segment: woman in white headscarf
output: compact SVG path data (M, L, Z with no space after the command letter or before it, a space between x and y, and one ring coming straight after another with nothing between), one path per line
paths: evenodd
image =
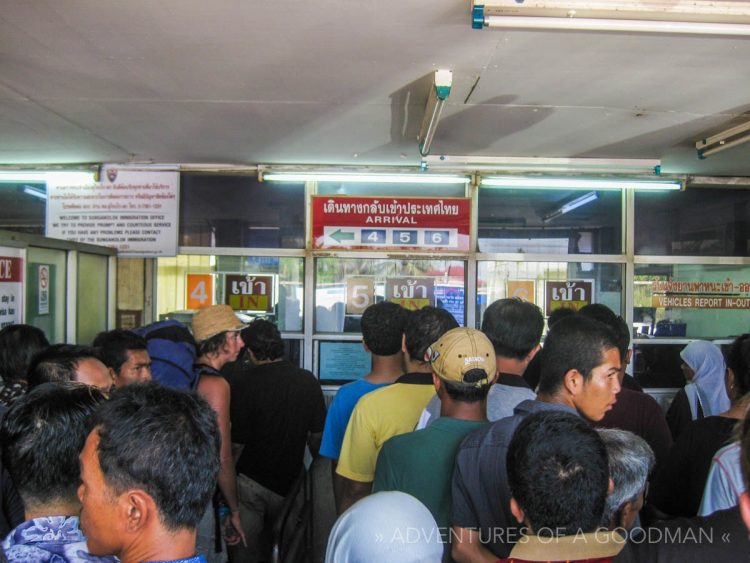
M713 458L721 447L731 442L735 425L745 418L750 400L750 371L747 367L750 360L750 335L745 334L737 338L730 349L727 358L727 368L719 386L723 394L728 391L725 404L730 405L723 410L716 396L708 392L704 385L699 387L694 396L699 401L705 416L689 423L675 442L665 462L653 482L648 502L664 513L677 517L692 518L698 512ZM705 359L717 356L715 351L702 343L691 343L688 355L683 352L683 358L689 367L695 366L696 376L699 369L705 370L707 364L715 365L719 359L709 360ZM696 358L703 358L703 364L696 364ZM702 355L695 354L696 349L703 351ZM699 344L698 349L692 344Z
M325 563L440 563L443 549L437 524L429 510L418 499L397 490L372 494L359 501L342 514L335 523L330 533L326 553Z
M688 381L684 388L678 392L666 414L666 418L674 440L676 440L682 432L692 421L720 414L728 410L730 405L725 386L725 362L721 350L713 343L699 340L691 342L681 351L680 355L683 361L681 367Z

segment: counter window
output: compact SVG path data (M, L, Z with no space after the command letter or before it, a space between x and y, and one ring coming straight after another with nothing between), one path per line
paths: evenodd
M634 280L634 328L640 337L681 337L708 339L733 337L748 331L748 311L750 307L750 266L678 264L659 265L636 265Z
M750 189L691 188L683 192L636 192L634 200L635 240L635 252L642 255L693 256L750 256Z
M288 257L230 256L203 256L181 255L175 258L162 258L158 260L158 307L159 319L173 318L189 324L195 311L200 307L220 303L230 304L243 322L249 322L256 317L263 317L276 322L280 332L302 332L304 262L303 258Z
M479 205L478 244L480 252L495 253L595 254L618 254L622 253L621 218L621 194L619 190L615 191L528 189L499 189L486 187L479 190Z
M546 318L555 308L564 307L578 309L590 303L602 303L620 315L622 307L622 292L623 268L621 264L567 262L502 262L480 261L478 265L477 296L477 329L481 326L482 316L488 305L498 299L509 297L519 297L540 306Z
M316 264L315 307L315 330L319 333L359 333L361 315L370 304L385 300L394 301L409 309L417 309L427 305L436 306L450 311L460 325L465 325L465 283L464 262L453 260L411 260L354 258L350 259L334 258L317 258Z
M304 184L261 183L255 177L181 174L179 246L262 248L304 248Z

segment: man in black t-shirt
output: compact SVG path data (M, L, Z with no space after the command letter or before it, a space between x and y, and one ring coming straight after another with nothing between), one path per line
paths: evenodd
M325 420L326 410L321 388L313 374L294 365L283 357L283 343L277 327L270 321L257 319L242 331L242 337L254 365L243 369L243 373L232 378L231 404L232 442L242 449L236 462L241 516L247 540L247 547L240 545L234 548L233 559L236 563L270 561L271 527L287 495L302 469L305 447L309 447L313 456L317 455Z

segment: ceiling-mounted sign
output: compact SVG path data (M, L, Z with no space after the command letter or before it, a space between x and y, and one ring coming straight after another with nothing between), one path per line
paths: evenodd
M589 304L593 303L594 280L571 280L567 281L546 281L546 313L547 315L556 310L562 308L569 308L576 311Z
M434 278L428 277L400 277L398 278L387 278L385 286L385 297L387 301L396 303L409 310L417 310L429 305L432 305L434 300Z
M100 181L87 185L69 185L48 183L47 191L46 236L116 248L119 255L147 257L172 256L177 255L179 171L162 167L122 167L109 165L102 168Z
M24 294L23 289L24 251L20 249L7 247L0 247L0 328L23 322L23 308Z
M231 306L233 310L263 312L273 312L274 304L273 296L274 276L259 276L248 274L246 275L225 275L224 296L225 303Z
M312 203L312 233L313 247L317 249L338 249L347 250L359 249L418 250L430 252L468 251L470 247L470 198L378 197L324 196L314 196Z

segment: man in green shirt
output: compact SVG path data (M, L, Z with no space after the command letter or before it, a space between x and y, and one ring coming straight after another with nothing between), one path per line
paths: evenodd
M435 389L441 400L441 416L425 429L393 437L384 444L377 461L373 492L392 490L402 491L419 499L432 513L444 537L448 535L450 523L451 484L456 450L465 436L487 422L485 404L488 391L495 378L495 355L493 346L484 334L474 329L456 328L446 333L428 349Z

